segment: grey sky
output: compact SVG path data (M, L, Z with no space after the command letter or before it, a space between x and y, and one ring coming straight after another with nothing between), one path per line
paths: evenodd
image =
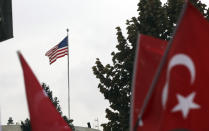
M0 92L2 92L0 96L1 111L3 124L6 124L9 117L12 116L15 122L19 122L27 117L28 117L28 112L25 94L22 71L15 51L20 50L36 75L40 82L44 82L49 85L55 96L57 96L60 101L63 113L67 116L67 58L66 56L58 60L50 66L48 59L44 54L51 48L60 42L66 35L66 28L69 28L70 78L70 82L71 116L74 121L74 125L79 126L87 126L86 122L90 122L94 128L96 118L98 118L100 124L106 121L105 116L105 108L108 107L108 101L104 100L104 98L97 87L98 81L93 74L91 67L94 65L96 58L100 58L103 63L106 64L111 62L111 58L110 53L115 49L115 45L117 44L115 27L120 26L122 27L124 33L126 32L125 27L126 20L138 15L137 8L137 4L139 0L43 0L37 0L33 1L23 0L19 1L13 0L13 10L14 38L4 42L0 43L0 58L1 62L0 67ZM202 1L206 2L207 0Z
M105 108L108 107L108 103L99 91L97 87L98 81L93 74L91 67L93 66L97 57L106 64L111 62L111 58L110 53L115 49L115 45L117 44L115 27L120 26L125 27L126 20L137 15L137 6L138 0L65 0L42 0L30 1L26 0L16 1L13 0L13 10L14 38L1 43L0 48L0 57L1 61L0 68L0 90L2 93L0 97L2 120L3 124L6 124L9 117L12 116L15 122L19 122L27 117L28 117L28 112L24 87L22 71L15 51L20 50L36 75L40 82L44 82L49 85L55 96L59 98L62 109L65 115L67 115L67 58L66 56L58 60L50 66L48 59L44 54L51 48L60 42L66 35L66 28L69 27L70 77L70 95L71 109L70 113L75 125L80 126L87 126L86 122L91 122L92 126L96 124L94 120L98 118L100 124L105 121Z

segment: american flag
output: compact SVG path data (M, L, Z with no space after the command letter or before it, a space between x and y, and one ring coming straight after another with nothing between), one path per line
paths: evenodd
M53 47L53 48L46 52L45 56L48 56L49 58L50 64L54 63L57 59L62 57L66 55L68 55L68 36L66 36L59 44Z

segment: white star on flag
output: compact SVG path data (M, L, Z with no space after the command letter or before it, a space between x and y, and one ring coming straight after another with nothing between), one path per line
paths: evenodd
M190 110L193 109L199 109L200 107L201 106L193 102L193 100L195 96L195 92L192 93L186 97L183 96L179 94L177 94L178 103L179 104L175 106L172 110L172 112L174 112L181 111L184 119L186 119L188 115Z

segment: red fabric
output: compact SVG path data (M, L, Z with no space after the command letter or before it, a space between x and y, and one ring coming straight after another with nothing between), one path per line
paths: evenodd
M137 117L143 104L145 98L155 73L158 66L160 62L162 56L166 47L167 43L166 41L148 36L140 34L139 37L138 45L138 49L136 59L134 83L133 93L132 96L133 96L132 100L131 123L131 129L133 129L133 128L136 123Z
M187 7L174 37L172 44L172 46L166 59L166 63L164 65L151 99L145 112L142 118L143 122L143 127L138 127L138 131L173 131L177 129L182 129L194 131L204 131L209 130L209 105L208 101L209 97L209 57L209 23L200 13L194 6L187 2ZM166 94L166 89L168 89Z
M28 65L21 54L19 53L18 53L21 63L23 71L25 84L26 93L28 104L30 115L31 124L32 128L33 131L72 131L64 120L58 112L52 103L43 89L39 83L37 79Z

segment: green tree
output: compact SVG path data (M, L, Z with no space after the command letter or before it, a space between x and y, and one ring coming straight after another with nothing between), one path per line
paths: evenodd
M129 20L127 20L126 25L127 37L124 36L122 32L120 27L116 27L117 33L116 32L118 43L116 46L117 51L111 53L112 59L112 64L103 65L101 61L97 57L95 64L92 68L94 74L99 81L98 87L100 91L109 102L110 106L109 108L106 108L106 117L109 121L106 123L102 124L104 131L121 131L119 130L126 131L129 129L130 99L131 97L131 88L133 72L133 66L136 47L136 43L139 32L140 33L148 35L166 40L169 40L171 37L179 17L180 12L183 6L184 0L169 0L163 5L160 0L139 0L138 7L139 17L133 17ZM209 9L207 9L205 4L204 4L199 0L190 0L202 13L209 20Z
M44 83L42 83L42 87L45 91L47 94L49 98L52 102L56 108L58 112L62 115L61 107L59 103L59 101L57 97L53 97L53 94L49 87L50 86L48 86Z
M27 117L26 119L23 123L23 121L21 121L21 127L22 131L31 131L31 126L30 121Z
M68 119L68 117L64 115L63 117L62 115L63 119L67 122L65 123L69 123L68 124L71 128L73 131L75 131L75 128L73 124L73 119Z
M53 97L53 94L49 87L50 86L48 86L44 83L42 83L42 87L45 91L49 98L52 102L57 110L60 114L61 115L63 114L61 108L59 101L57 97ZM26 118L27 119L23 122L22 120L21 123L21 127L23 131L31 131L31 128L30 119ZM73 123L73 119L68 119L67 116L62 116L65 121L66 121L73 131L75 130Z
M14 123L12 117L9 117L7 124L8 125L13 125Z

